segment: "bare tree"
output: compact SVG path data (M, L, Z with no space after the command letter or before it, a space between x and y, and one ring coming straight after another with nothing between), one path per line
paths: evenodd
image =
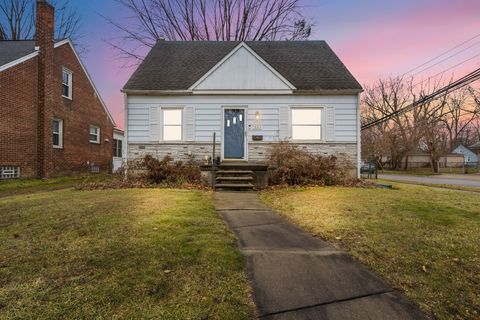
M0 40L26 40L33 39L35 34L35 16L36 0L0 0ZM56 8L55 21L55 35L56 39L62 39L69 38L77 41L80 36L79 32L80 26L80 18L76 11L71 6L69 0L62 1L49 1Z
M153 47L158 39L177 40L183 41L190 40L220 40L224 41L265 40L298 40L307 38L311 35L312 24L305 19L301 4L302 0L115 0L129 13L128 17L120 20L106 17L107 21L123 34L120 38L108 42L119 51L121 57L132 58L141 62L145 53L145 48Z
M473 142L474 126L480 115L480 103L476 103L476 93L474 89L470 87L466 87L449 94L447 99L442 120L449 135L449 148L452 150L459 145L462 144L467 146Z

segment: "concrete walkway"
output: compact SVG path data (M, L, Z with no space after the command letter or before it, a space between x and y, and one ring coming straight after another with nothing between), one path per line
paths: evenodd
M215 192L214 197L214 205L237 236L240 250L246 258L247 272L253 288L254 300L257 307L257 316L263 319L274 320L306 319L317 320L328 319L341 320L388 319L393 320L426 319L416 306L394 290L381 279L361 265L353 260L351 256L337 250L326 242L311 236L283 219L273 212L260 201L256 193Z

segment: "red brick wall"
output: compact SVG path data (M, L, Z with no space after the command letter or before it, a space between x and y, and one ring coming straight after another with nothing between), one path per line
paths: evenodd
M110 172L112 164L112 154L113 126L101 103L70 46L66 44L55 49L54 56L54 100L53 117L62 119L64 132L63 141L63 149L53 149L53 171L55 175L70 172L87 172L90 165L100 166L102 172ZM61 91L62 67L70 70L73 74L73 100L62 97ZM89 143L89 128L91 124L100 127L100 144Z
M37 59L33 58L16 66L8 69L0 73L0 166L20 166L22 177L32 177L36 176L36 157L37 151L36 147L37 87Z

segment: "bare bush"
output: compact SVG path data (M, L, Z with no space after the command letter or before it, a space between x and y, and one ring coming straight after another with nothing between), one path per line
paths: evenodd
M146 170L145 177L151 182L157 184L163 183L168 184L180 184L185 183L196 184L200 184L201 176L200 168L192 162L173 161L173 158L167 155L161 161L150 155L148 155L143 158L143 163Z
M344 184L348 179L348 170L352 168L351 164L346 158L334 156L326 156L314 155L287 142L281 142L273 146L269 158L269 183L275 185L280 185L284 184L291 185L333 185Z

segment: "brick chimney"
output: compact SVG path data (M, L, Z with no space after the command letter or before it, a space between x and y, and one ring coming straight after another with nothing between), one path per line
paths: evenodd
M53 70L54 48L54 7L45 0L37 0L36 5L36 46L39 47L38 66L38 93L37 138L37 176L41 178L49 176L52 168L52 128L53 106L54 78Z

